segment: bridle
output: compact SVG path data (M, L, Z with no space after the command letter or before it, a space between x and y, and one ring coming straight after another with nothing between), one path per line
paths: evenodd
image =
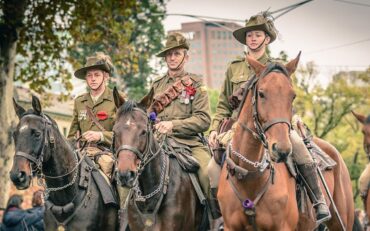
M78 155L74 150L76 164L72 170L62 175L56 176L45 175L42 171L43 163L47 162L55 151L55 138L52 130L53 126L51 119L47 116L41 112L40 116L44 125L43 134L44 138L44 142L41 149L40 153L35 157L27 153L20 151L16 151L15 156L19 156L25 158L30 161L30 168L33 174L35 173L38 179L38 184L45 188L44 195L45 193L45 199L49 198L48 197L50 192L54 192L62 190L74 184L77 178L78 172L77 170L83 159L78 160ZM61 178L69 175L73 173L75 172L71 181L62 186L53 188L47 187L43 181L44 178L55 179ZM46 158L45 152L48 146L49 148L49 154ZM37 117L37 114L26 114L23 116L36 115ZM37 166L34 169L33 166Z
M135 193L135 200L143 202L152 197L161 191L167 183L165 179L168 174L168 165L169 167L168 157L165 157L165 155L162 155L163 159L163 164L161 167L161 172L160 183L156 189L150 193L146 195L142 195L142 193L139 187L138 180L146 165L158 155L162 152L162 148L163 142L159 147L157 151L152 151L153 141L154 140L153 133L152 124L149 119L147 113L143 110L139 108L133 108L133 111L137 111L144 115L145 118L147 118L146 125L147 129L147 133L146 140L147 140L145 150L142 152L137 148L130 145L121 145L115 151L115 134L113 134L113 139L112 150L116 158L116 161L118 161L119 153L124 150L127 150L135 154L140 161L140 162L137 168L137 174L134 185L133 189ZM118 168L118 164L116 162L116 179L119 184L121 184L118 174L119 174Z
M258 92L257 84L260 80L264 78L268 73L274 72L283 73L289 79L289 75L287 69L282 65L278 63L270 63L265 69L259 76L254 76L251 83L243 95L243 99L239 106L239 111L238 118L241 111L242 105L243 107L247 95L250 89L253 93L252 98L252 111L254 127L254 130L250 128L246 125L242 123L238 122L241 127L251 133L256 139L260 140L264 147L268 150L268 144L265 133L271 127L276 124L283 123L287 124L290 132L292 127L291 124L290 119L286 118L276 118L262 124L259 119L257 104L258 97L257 90Z

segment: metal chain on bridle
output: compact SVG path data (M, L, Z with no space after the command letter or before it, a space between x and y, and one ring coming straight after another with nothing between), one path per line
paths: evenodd
M139 149L130 145L121 145L116 151L113 144L113 152L116 157L116 161L118 161L118 156L121 151L126 150L133 152L140 160L140 162L138 165L137 175L135 179L134 184L133 191L134 189L136 201L140 201L143 202L151 198L157 194L163 189L166 179L166 171L168 163L168 158L162 155L163 164L161 167L160 182L156 189L150 193L146 195L142 195L142 192L139 186L139 182L138 180L146 165L158 155L162 152L162 147L165 140L160 144L158 149L155 153L152 149L154 139L151 124L146 113L142 110L138 108L134 108L133 110L138 111L145 115L147 127L147 144L145 149L142 153ZM116 177L117 183L121 184L119 177ZM116 166L116 173L118 173L118 170ZM113 136L113 140L115 139Z
M33 174L34 172L38 179L38 184L44 188L44 195L47 200L50 192L54 192L62 190L71 186L74 184L77 178L78 174L77 168L82 162L83 158L81 158L79 162L77 152L73 151L75 158L76 164L72 170L62 175L54 176L45 175L42 171L44 160L47 161L50 157L55 151L55 139L54 135L52 131L52 121L45 115L42 112L40 115L44 124L44 133L43 131L44 139L44 143L39 154L35 157L27 153L21 151L17 151L14 156L20 156L25 158L30 161L30 168ZM46 178L55 179L62 178L69 175L74 172L72 180L66 184L59 187L48 187L43 180ZM48 146L50 149L48 158L46 160L44 159L45 155L45 150ZM33 168L33 166L34 165L37 167ZM35 115L34 113L30 115Z

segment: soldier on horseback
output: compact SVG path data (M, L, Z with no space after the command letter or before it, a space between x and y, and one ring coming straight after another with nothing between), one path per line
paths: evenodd
M112 176L114 160L110 148L112 144L112 140L113 134L112 129L115 121L116 109L114 102L112 90L107 87L107 82L110 76L113 74L114 68L110 57L101 52L97 52L96 55L88 57L85 66L79 69L74 73L75 77L86 81L88 88L88 92L81 95L75 99L73 113L73 118L67 138L79 148L81 148L83 142L87 142L84 152L95 161L98 166L109 179L112 180ZM121 204L123 204L129 192L128 188L118 187Z
M184 68L189 59L188 51L189 49L189 44L186 38L179 32L168 35L165 48L156 56L163 57L167 63L168 71L165 75L161 76L154 80L149 94L151 105L149 109L152 112L150 117L156 117L155 129L160 133L171 137L178 143L185 145L191 149L191 154L199 163L200 167L197 173L203 193L208 199L209 191L209 181L206 168L211 157L209 152L202 142L202 138L200 134L206 131L209 127L211 121L209 109L208 95L200 77L194 74L186 72ZM213 203L209 203L211 207L211 211L213 218L217 218L221 216L216 210Z
M217 192L218 183L221 169L219 164L222 157L223 152L217 152L218 142L226 147L233 134L233 128L226 132L224 128L231 127L230 123L237 119L238 111L238 101L242 98L244 90L255 74L244 56L231 62L226 71L226 77L221 92L215 115L211 125L211 130L209 138L210 145L216 150L214 155L208 166L208 172L210 179L211 191ZM261 63L265 64L272 61L266 51L267 45L271 43L276 39L277 33L272 20L268 17L267 13L254 15L246 22L246 26L233 32L234 37L241 43L247 46L248 50L247 54L253 57ZM293 129L290 135L293 150L293 157L301 173L309 186L310 190L309 196L316 210L316 219L318 223L328 220L331 216L320 187L316 169L316 165L301 138ZM274 160L281 161L278 156Z

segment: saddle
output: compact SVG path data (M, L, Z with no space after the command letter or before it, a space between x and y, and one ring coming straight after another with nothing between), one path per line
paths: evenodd
M113 185L108 183L106 179L104 178L103 174L98 168L91 158L86 156L85 155L84 160L81 164L79 183L79 187L81 188L88 189L91 180L94 180L98 188L103 199L104 204L112 204L119 207L119 203L117 193Z
M170 137L166 137L165 145L163 145L163 149L165 153L171 157L175 157L178 161L179 164L185 172L195 173L199 170L200 166L199 163L192 155L191 149L186 145L180 143Z
M217 147L213 149L212 148L213 154L214 160L215 160L217 164L221 165L224 153L226 152L226 148L222 143L218 142L217 143ZM223 118L218 127L217 132L218 134L225 133L230 130L235 122L235 120L231 118Z

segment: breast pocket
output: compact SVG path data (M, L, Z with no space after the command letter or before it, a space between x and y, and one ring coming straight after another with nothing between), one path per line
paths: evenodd
M233 92L234 93L247 81L247 77L242 74L238 76L235 76L235 77L231 79Z

